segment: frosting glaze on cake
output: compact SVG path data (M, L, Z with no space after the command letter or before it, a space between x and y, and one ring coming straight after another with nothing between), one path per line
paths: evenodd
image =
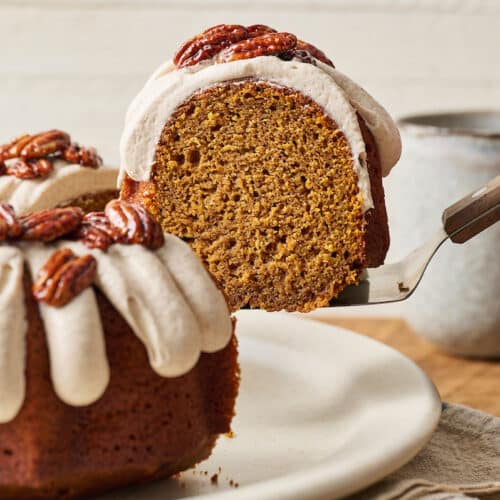
M384 108L359 86L336 69L316 59L313 64L295 59L288 61L272 56L261 56L253 58L217 64L214 59L180 69L170 61L156 70L129 107L120 146L121 160L119 182L127 175L137 181L149 180L157 144L164 126L176 108L195 92L225 82L252 79L295 90L316 101L336 123L345 136L351 148L352 158L365 211L373 207L366 161L367 153L357 115L361 116L375 139L384 176L388 175L401 154L401 145L399 133L395 124Z
M54 169L48 177L33 179L22 179L12 176L0 176L0 201L5 201L12 205L16 212L20 214L40 210L57 206L62 203L88 193L96 193L115 189L118 172L116 168L108 166L102 166L96 169L84 167L78 164L69 164L63 160L56 160L54 164Z
M98 262L95 286L101 290L125 319L146 348L152 369L162 377L175 377L186 373L196 364L201 352L215 352L226 346L232 335L232 322L225 299L193 251L177 237L165 233L165 244L154 252L140 245L114 244L105 252L98 249L90 249L78 241L59 241L49 244L22 242L0 246L0 384L0 424L12 420L20 410L25 396L25 338L26 328L23 277L26 262L32 275L36 274L50 255L57 249L68 248L78 255L91 253ZM94 290L88 287L63 308L55 308L43 303L39 305L46 332L51 366L51 375L55 391L62 400L72 406L88 405L97 400L105 392L110 376L105 350L104 336Z

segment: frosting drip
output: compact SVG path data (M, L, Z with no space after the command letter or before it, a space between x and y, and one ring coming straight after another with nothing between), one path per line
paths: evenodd
M0 246L0 305L2 312L0 319L0 423L12 420L21 408L25 392L24 370L26 321L23 288L23 266L25 260L33 276L56 249L69 248L77 255L92 254L98 262L95 286L105 294L145 346L152 367L160 376L173 377L186 373L196 364L201 352L212 352L223 348L231 338L233 327L226 301L208 273L188 245L172 235L165 235L166 243L159 250L151 251L140 245L115 244L105 252L89 248L82 243L73 241L60 241L47 245L36 243L21 242L16 246ZM89 287L62 308L56 308L40 303L40 311L47 335L52 378L55 391L62 401L74 406L88 405L96 401L106 389L110 375L105 349L104 335L94 290Z
M388 173L399 157L401 148L399 133L393 121L384 109L364 90L335 69L319 61L314 65L296 60L286 61L270 56L263 56L250 59L241 60L215 65L213 60L179 70L169 61L156 70L129 107L121 140L121 165L119 181L127 174L133 179L139 181L149 180L157 144L164 126L177 107L197 91L224 82L247 78L251 78L296 90L317 102L336 123L345 136L351 147L354 169L358 177L358 186L363 199L363 207L365 211L373 207L366 161L366 150L357 118L357 112L361 115L374 136L378 149L384 175Z
M153 253L145 252L137 245L114 245L103 255L98 256L97 286L101 288L115 307L127 321L137 335L145 345L152 368L161 376L178 376L190 370L196 362L201 350L201 332L195 316L185 299L182 291L177 288L170 271ZM150 299L157 296L157 300Z
M43 303L39 303L40 314L45 327L50 360L51 374L56 394L65 402L74 406L85 405L98 399L104 391L109 381L109 369L105 353L104 335L100 321L95 296L91 289L87 289L62 308L56 308ZM24 254L32 275L35 276L53 252L55 246L39 244L24 245ZM67 245L60 244L55 247L60 248Z
M22 253L17 247L0 247L0 308L1 312L0 317L0 424L12 420L21 408L25 394L25 370L24 333L26 326L24 311L23 277L24 269L24 262Z
M207 298L219 292L212 280L200 280L197 276L202 275L206 272L201 261L186 243L171 234L165 234L165 245L158 250L156 254L167 268L171 270L173 278L178 287L184 292L184 297L193 311L200 326L203 352L215 352L225 347L229 339L220 335L219 328L221 309L216 307Z
M54 207L64 202L86 194L115 189L118 172L115 168L105 166L95 169L83 167L78 164L69 164L63 160L54 161L54 169L49 177L37 179L20 179L13 176L0 176L0 201L7 202L12 205L17 214L21 214Z

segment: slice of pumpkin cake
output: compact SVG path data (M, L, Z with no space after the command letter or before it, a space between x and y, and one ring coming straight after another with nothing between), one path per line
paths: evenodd
M174 57L153 74L129 107L121 142L121 198L142 203L164 228L190 244L227 296L232 309L252 307L270 310L308 311L327 304L347 286L358 282L363 268L381 265L390 244L382 181L399 158L401 146L398 130L390 116L369 94L337 70L322 51L290 34L264 26L216 25L184 43Z

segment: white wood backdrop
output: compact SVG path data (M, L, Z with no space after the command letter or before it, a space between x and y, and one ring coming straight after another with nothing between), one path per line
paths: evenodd
M126 106L152 69L172 54L179 42L213 24L223 22L250 23L263 22L293 32L323 48L333 59L337 67L361 83L395 115L416 111L457 108L500 108L500 1L494 0L235 0L0 0L0 141L20 132L55 127L68 129L77 139L98 145L109 161L118 161L117 145Z
M264 23L292 32L324 49L331 57L338 68L358 81L396 116L411 112L449 109L500 108L500 0L204 0L0 0L0 143L19 133L56 127L68 130L78 141L98 146L107 162L118 162L118 143L123 118L127 104L153 69L172 54L179 42L211 25L221 23Z

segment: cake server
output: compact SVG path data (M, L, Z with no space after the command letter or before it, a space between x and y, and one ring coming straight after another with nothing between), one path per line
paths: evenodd
M399 262L383 265L377 268L369 268L363 271L362 278L359 284L346 287L338 296L330 302L330 306L347 306L385 303L402 301L410 297L417 287L430 261L443 243L448 239L455 243L460 244L465 242L500 220L500 176L497 176L484 186L448 207L442 214L442 225L434 236Z

